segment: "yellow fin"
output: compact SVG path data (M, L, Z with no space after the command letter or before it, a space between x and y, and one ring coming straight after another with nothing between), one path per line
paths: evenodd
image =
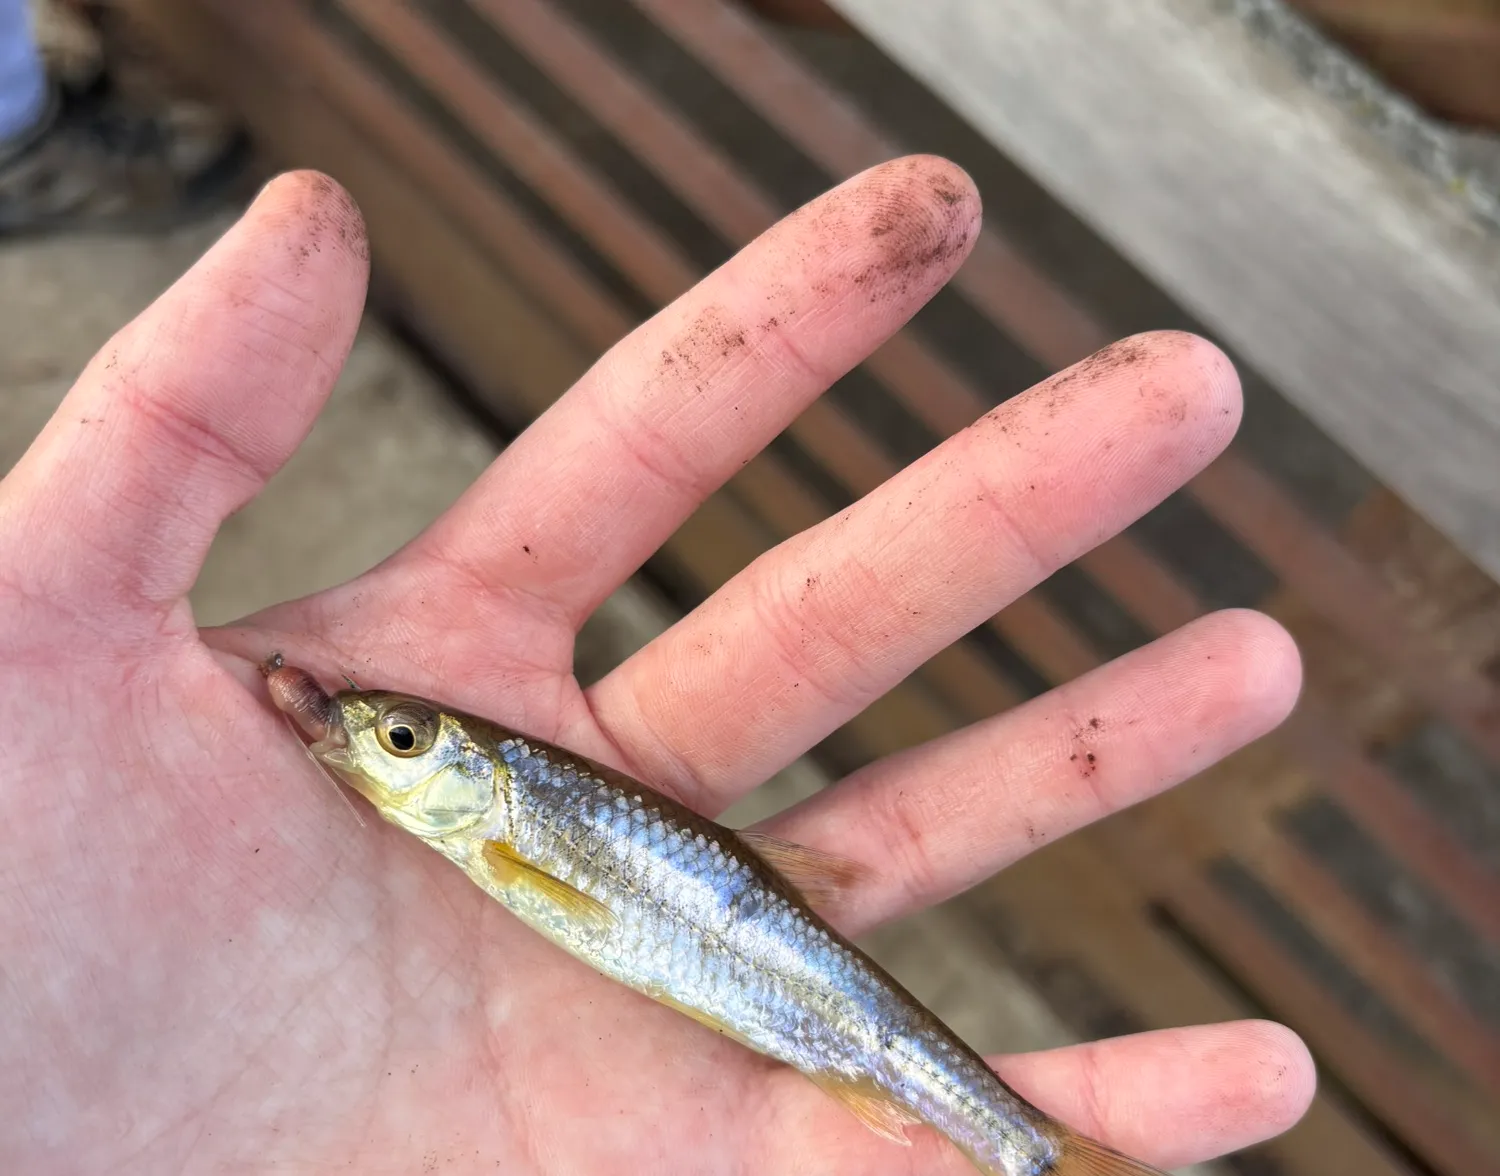
M496 879L503 886L517 886L530 889L560 909L570 921L606 932L617 923L614 914L603 904L566 883L544 872L503 844L492 840L484 842L482 852L485 860Z
M860 863L756 831L739 831L738 835L750 848L815 906L836 901L860 882L869 871Z
M841 1075L824 1072L808 1073L809 1078L828 1094L839 1101L867 1127L881 1137L903 1146L910 1146L911 1142L905 1132L906 1127L921 1125L923 1121L911 1111L895 1102L869 1079L851 1080Z
M1167 1176L1161 1170L1130 1158L1104 1145L1063 1128L1061 1153L1050 1172L1054 1176Z
M738 1043L758 1053L762 1052L734 1029L701 1010L689 1006L671 996L656 992L648 993L653 1000Z

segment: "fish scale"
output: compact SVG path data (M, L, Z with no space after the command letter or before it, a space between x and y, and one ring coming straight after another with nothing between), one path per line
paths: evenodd
M734 1028L753 1047L798 1069L861 1076L874 1069L886 1090L898 1091L923 1119L940 1121L958 1107L972 1116L984 1105L983 1089L997 1084L992 1071L967 1050L913 1025L913 1000L875 966L808 912L767 873L763 863L734 834L635 786L571 768L519 739L497 747L512 772L513 803L534 815L514 844L522 856L613 910L632 909L632 918L604 937L567 932L560 945L589 960L615 980L651 995L663 993ZM1005 1149L1014 1154L1037 1138L1033 1127L1010 1118L981 1114L983 1138L962 1141L974 1150L998 1136L1022 1138ZM1038 1156L1005 1170L1042 1173L1052 1150L1043 1143ZM747 917L738 905L746 897L758 908ZM568 839L555 835L566 823L576 832Z
M329 697L308 674L271 658L264 668L274 701L314 740L311 752L369 800L385 819L414 834L465 870L472 880L526 923L605 975L702 1021L809 1076L883 1136L905 1143L904 1126L922 1121L944 1134L989 1176L1163 1176L1073 1132L1011 1091L979 1056L874 962L822 919L807 898L841 863L800 847L736 834L637 782L549 744L423 699L381 691L348 690Z

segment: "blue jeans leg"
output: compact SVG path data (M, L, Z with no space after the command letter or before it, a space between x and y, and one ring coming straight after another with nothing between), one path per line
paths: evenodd
M48 97L48 85L43 61L35 36L26 0L0 0L0 144L18 137L32 128L45 111Z

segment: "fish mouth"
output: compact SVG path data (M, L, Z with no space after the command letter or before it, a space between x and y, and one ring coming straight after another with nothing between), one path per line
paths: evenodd
M355 762L349 750L349 737L339 696L328 694L306 670L286 664L279 653L274 653L261 665L262 672L266 679L273 704L290 718L310 742L307 749L316 761L346 777L355 772Z
M361 826L365 823L339 786L341 780L369 799L368 782L358 770L349 748L349 735L340 698L324 690L309 672L286 664L280 653L272 653L261 665L272 703L309 742L303 745L309 757L325 776Z
M335 777L373 802L375 798L371 794L371 782L359 768L349 746L349 737L338 698L335 696L329 699L328 720L324 736L307 747L314 759Z
M332 770L347 782L352 783L362 778L350 748L350 739L339 697L335 695L327 697L322 714L322 736L309 745L309 751L319 763Z
M342 725L331 729L325 737L309 745L309 750L319 762L343 775L353 774L355 767L355 762L349 750L347 735Z

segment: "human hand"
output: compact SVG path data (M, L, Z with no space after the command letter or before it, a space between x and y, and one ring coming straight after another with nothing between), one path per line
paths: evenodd
M218 524L252 497L306 435L352 343L368 274L363 226L346 196L322 176L281 177L195 268L102 350L0 490L0 710L7 735L0 844L1 1170L16 1173L497 1170L513 1173L964 1173L964 1160L928 1132L905 1150L877 1138L808 1082L597 976L519 924L438 856L381 822L355 827L268 703L253 664L274 649L313 671L434 697L617 766L713 815L813 745L947 644L1160 501L1220 452L1239 422L1239 390L1228 361L1204 341L1173 333L1136 338L999 407L853 507L755 561L698 610L585 692L571 674L577 627L697 506L832 382L896 329L957 269L978 226L978 197L952 165L919 157L862 174L790 217L615 347L424 534L355 582L201 633L185 599ZM775 819L774 832L868 864L872 881L832 919L854 935L962 891L1032 848L1193 775L1281 721L1298 691L1299 659L1269 619L1234 611L1209 617L1033 702L867 769ZM1246 1023L1158 1033L995 1062L1018 1091L1083 1132L1165 1167L1201 1159L1278 1134L1310 1101L1313 1069L1301 1043L1278 1026ZM1099 769L1082 789L1068 754L1074 714L1107 714ZM380 511L380 501L354 495L350 511Z

